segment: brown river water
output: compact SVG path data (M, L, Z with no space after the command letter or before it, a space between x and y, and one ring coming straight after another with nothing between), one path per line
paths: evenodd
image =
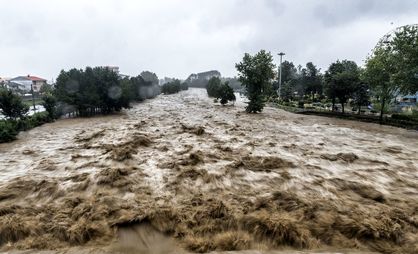
M81 119L63 119L20 134L18 141L0 145L0 251L11 253L153 253L220 252L243 253L418 253L418 132L374 124L311 116L299 115L268 107L260 114L248 114L244 112L245 103L240 99L232 106L220 106L206 96L206 90L191 89L175 95L162 96L135 105L130 109L116 115Z

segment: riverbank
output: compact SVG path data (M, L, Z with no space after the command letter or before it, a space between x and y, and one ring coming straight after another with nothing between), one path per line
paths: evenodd
M347 120L364 122L392 126L406 129L417 130L418 132L418 121L409 120L403 119L395 119L391 117L385 116L384 115L383 122L380 121L380 117L375 115L369 115L335 112L324 110L320 110L304 109L293 107L279 105L275 104L274 106L281 109L294 113L306 115L313 115L327 117L343 119Z
M289 113L269 106L260 114L248 114L244 112L245 104L238 100L234 106L215 105L203 89L191 89L174 95L162 96L137 104L117 115L59 120L19 134L18 140L0 146L0 251L49 250L54 253L68 253L81 249L89 253L116 250L122 253L136 253L142 250L141 240L149 229L160 246L169 246L186 252L233 251L253 250L266 253L272 251L315 252L324 251L341 253L372 252L416 253L418 240L417 216L418 182L418 133L393 127L346 120Z

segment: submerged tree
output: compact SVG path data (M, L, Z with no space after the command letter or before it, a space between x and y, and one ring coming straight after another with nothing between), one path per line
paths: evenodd
M230 87L228 82L226 82L220 86L218 93L218 99L220 99L220 103L223 105L227 104L229 100L230 101L235 101L236 99L233 89Z
M263 110L265 103L265 93L270 90L272 85L272 81L275 76L275 66L273 63L273 58L270 52L266 52L265 50L262 50L253 56L247 53L244 56L242 62L236 64L236 67L239 73L239 80L245 88L246 92L249 102L245 110L250 113L255 113L260 112Z
M216 77L212 77L209 81L206 87L207 93L209 97L219 98L219 91L221 86L221 82L220 78Z

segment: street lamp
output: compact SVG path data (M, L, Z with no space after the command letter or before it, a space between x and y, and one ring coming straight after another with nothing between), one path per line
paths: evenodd
M278 55L280 56L280 60L279 73L279 86L278 91L279 89L278 93L280 99L281 97L281 91L282 75L282 57L286 54L282 52L281 51Z

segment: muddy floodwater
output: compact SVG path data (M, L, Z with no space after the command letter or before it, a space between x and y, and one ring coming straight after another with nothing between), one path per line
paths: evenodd
M207 97L205 90L191 89L175 95L162 96L135 105L129 110L113 116L61 120L21 133L17 141L0 145L0 250L13 253L84 253L170 253L235 251L241 253L418 253L418 132L379 125L312 116L303 116L268 107L260 114L246 114L244 101L238 100L234 106L220 106Z

